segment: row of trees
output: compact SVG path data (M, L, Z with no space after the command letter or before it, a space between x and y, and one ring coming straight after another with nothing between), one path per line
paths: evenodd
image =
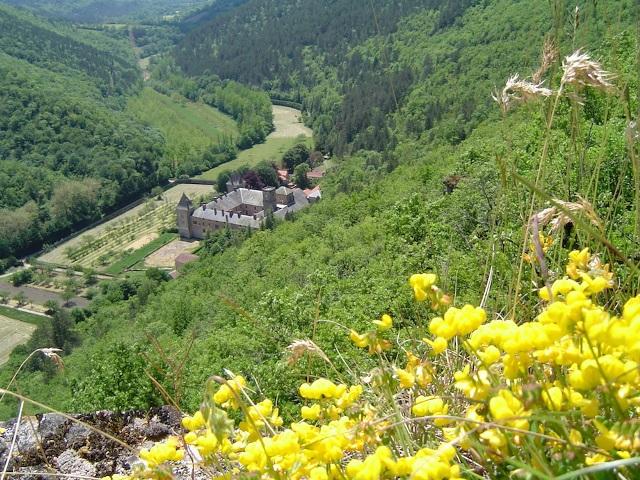
M227 182L231 179L240 179L248 188L259 189L269 186L277 187L283 184L278 175L278 169L282 168L293 174L292 179L300 188L308 188L311 184L307 176L312 167L321 163L322 156L320 152L312 151L303 143L299 143L290 148L283 156L279 165L273 162L262 161L254 167L242 166L235 170L226 170L220 173L217 178L217 188L218 192L225 192Z

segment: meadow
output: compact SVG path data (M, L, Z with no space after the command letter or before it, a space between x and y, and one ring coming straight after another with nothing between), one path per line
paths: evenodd
M0 366L7 361L11 353L16 346L24 343L29 339L36 328L42 322L42 318L28 313L6 307L0 306Z
M274 131L267 137L265 142L254 146L239 153L236 159L218 166L201 174L197 178L209 180L216 180L219 174L224 171L237 169L242 166L252 167L263 161L278 163L286 151L298 143L302 142L309 146L313 146L312 131L300 121L300 111L287 107L273 105L272 109L274 122Z
M194 103L177 94L167 96L147 87L137 97L131 97L128 103L128 111L135 117L141 121L160 130L165 138L168 151L174 154L178 160L180 155L201 154L209 147L220 142L224 138L236 138L238 134L236 123L233 119L214 108L203 103Z

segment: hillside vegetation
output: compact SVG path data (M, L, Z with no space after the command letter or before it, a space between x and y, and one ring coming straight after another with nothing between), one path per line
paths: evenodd
M236 51L218 20L194 33L175 55L184 70L199 47L202 61L191 73L200 74L209 66L245 65L224 75L256 83L277 82L271 92L302 99L321 148L351 154L336 158L322 185L324 200L271 230L220 234L205 240L201 260L187 267L181 279L168 283L155 272L102 285L98 297L72 329L79 341L59 339L66 351L64 372L56 372L45 361L30 362L15 383L20 392L64 410L127 409L171 402L194 414L183 421L190 433L141 453L146 463L137 478L158 478L166 463L185 456L184 441L198 450L202 463L235 477L330 479L587 478L593 474L634 478L640 452L637 445L639 276L637 249L640 239L640 169L638 145L638 50L632 1L588 2L577 10L565 2L510 1L415 3L371 2L396 20L376 27L363 3L334 2L361 30L340 30L321 48L325 27L322 2L250 2L222 16L245 31L234 40L260 43L265 52L283 52L282 67L266 73L250 47ZM272 29L277 12L287 13L278 29L303 20L294 5L312 7L317 22L306 21L306 36L284 38ZM4 384L29 352L43 344L38 331L31 343L15 351L0 378ZM169 87L187 93L203 79L199 76ZM7 401L0 413L10 417L16 406Z
M203 103L194 103L178 95L171 97L162 94L150 88L144 88L139 96L130 97L127 110L142 122L156 128L162 132L166 140L167 155L177 162L181 161L192 156L201 156L208 148L225 142L233 144L238 134L236 124L233 119L223 114L217 110Z
M45 242L53 240L84 222L96 219L105 211L136 197L157 183L156 165L164 147L162 137L156 132L148 129L124 113L125 96L139 88L140 77L132 54L113 40L94 32L90 33L51 23L7 7L0 6L0 114L0 258L17 255Z
M141 196L174 176L197 174L235 158L237 147L245 148L263 140L272 128L270 103L266 94L233 82L223 82L216 78L202 77L197 83L182 81L194 86L188 91L177 91L170 98L150 89L142 90L142 79L127 36L79 28L42 19L22 10L0 5L0 272L13 263L16 257L31 253ZM174 92L156 81L155 88L167 94ZM217 108L237 120L238 124L219 112Z
M137 20L159 20L164 16L173 16L177 13L184 15L201 7L211 2L211 0L115 0L111 1L101 0L66 0L62 1L50 0L2 0L6 3L19 7L26 8L45 16L55 18L87 23L98 23Z

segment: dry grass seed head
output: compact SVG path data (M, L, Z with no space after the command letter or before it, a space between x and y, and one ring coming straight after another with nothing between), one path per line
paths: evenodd
M567 84L589 86L604 90L614 88L610 81L614 76L602 69L599 63L591 59L588 53L584 53L578 50L565 58L562 65L563 70L562 85Z
M542 86L542 82L537 83L533 83L519 78L518 73L509 78L501 92L495 91L492 93L492 97L499 105L503 112L507 112L513 104L528 102L543 97L547 97L551 96L553 92L549 89Z
M542 80L542 78L551 66L555 62L558 57L559 52L552 37L547 37L543 45L543 50L542 50L540 66L536 72L532 76L533 83L540 84Z
M300 359L300 358L306 354L319 357L328 363L330 363L328 358L321 348L316 345L312 340L296 340L286 348L289 353L289 356L287 360L290 366L296 364Z
M603 224L592 205L589 201L579 196L577 202L570 202L554 199L555 206L546 208L538 212L531 217L529 221L531 226L536 220L539 227L550 225L550 233L556 233L566 225L574 223L573 219L576 215L581 214L591 223L597 228L603 230Z

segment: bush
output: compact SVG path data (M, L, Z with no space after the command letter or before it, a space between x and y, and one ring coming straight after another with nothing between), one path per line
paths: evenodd
M25 269L19 271L15 273L11 276L11 281L13 285L17 287L22 285L27 284L32 282L34 274L32 269Z
M462 309L450 306L451 298L436 286L437 276L429 273L411 275L410 284L420 308L419 318L430 317L427 337L417 329L408 337L394 327L393 319L385 314L363 333L350 330L350 341L374 358L378 368L361 371L368 363L349 365L355 381L352 385L323 378L299 385L301 411L287 428L272 400L262 396L240 375L211 380L201 410L182 420L189 434L141 452L141 459L153 458L146 476L154 479L155 469L166 462L182 458L184 441L199 451L202 465L261 475L267 478L394 478L459 479L479 469L492 478L508 478L517 466L528 465L527 470L543 470L553 477L597 464L600 471L617 469L627 479L640 462L635 403L640 386L638 339L640 335L640 295L627 300L620 316L610 315L602 306L615 283L606 265L586 250L570 252L565 276L537 292L544 303L537 317L521 324L499 318L489 321L485 309L467 304ZM295 341L289 348L291 370L297 362L333 364L313 341ZM626 467L618 461L631 458ZM241 416L237 427L232 419Z

